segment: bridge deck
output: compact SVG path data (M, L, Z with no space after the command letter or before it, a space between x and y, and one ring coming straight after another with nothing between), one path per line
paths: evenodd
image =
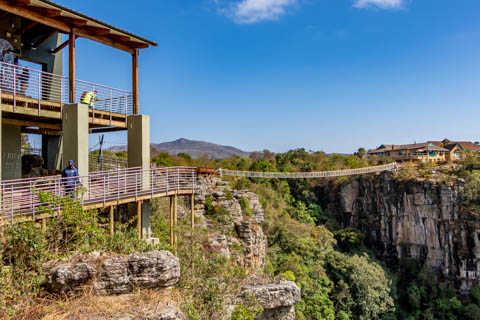
M155 198L176 195L190 195L195 191L196 177L196 168L188 167L172 167L170 168L155 168L151 169L131 168L97 172L72 181L67 178L62 178L58 176L39 178L3 181L0 186L1 190L0 217L0 225L5 224L42 219L51 216L45 213L45 209L49 208L58 214L62 208L58 206L41 202L39 198L39 192L45 192L55 196L69 196L69 183L74 184L77 188L82 190L78 196L84 209L95 209L120 204Z

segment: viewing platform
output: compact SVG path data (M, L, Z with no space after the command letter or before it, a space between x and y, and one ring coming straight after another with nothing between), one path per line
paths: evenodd
M23 133L30 133L47 132L51 134L60 134L62 130L62 116L63 106L69 103L69 78L64 76L6 63L0 61L0 84L2 113L3 123L24 126ZM76 93L74 103L81 103L86 93L96 91L96 99L93 106L89 108L89 128L92 133L101 128L103 132L126 129L126 120L128 116L133 114L132 96L131 92L81 80L75 79ZM39 127L36 131L27 127Z

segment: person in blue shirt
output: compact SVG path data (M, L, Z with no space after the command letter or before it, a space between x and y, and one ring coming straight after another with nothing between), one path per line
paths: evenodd
M74 192L76 188L76 186L80 184L78 169L76 168L73 160L69 160L68 162L68 166L63 170L62 174L64 189L66 194L71 196L73 198L74 196Z

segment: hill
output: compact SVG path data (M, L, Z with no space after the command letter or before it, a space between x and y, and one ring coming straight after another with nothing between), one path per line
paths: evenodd
M231 146L224 146L209 142L192 140L181 138L174 141L160 143L156 144L152 143L151 146L155 154L155 150L167 152L172 155L176 155L180 153L185 153L194 158L204 155L217 159L220 158L226 158L232 156L237 156L248 157L250 153ZM108 149L114 152L126 150L126 146L115 146Z

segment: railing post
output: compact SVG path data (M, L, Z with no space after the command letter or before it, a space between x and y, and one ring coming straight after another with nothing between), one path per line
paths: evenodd
M41 112L41 101L40 103L41 99L41 75L39 71L38 76L38 116L40 116Z
M135 199L137 202L138 194L138 173L135 173Z
M16 79L16 73L17 71L15 66L13 66L13 103L14 103L13 107L13 111L16 112L16 86L17 88Z
M166 192L168 195L169 189L169 177L168 173L169 169L167 167L166 169Z
M105 207L106 199L106 176L104 173L103 178L103 203Z
M154 189L153 191L154 187L153 174L153 169L150 169L151 173L150 187L151 191L151 196L153 199Z
M126 91L125 98L125 115L127 118L128 114L128 94Z
M32 220L34 223L35 219L35 210L33 198L33 181L31 181L30 184L30 189L29 187L30 193L30 205L32 209Z
M176 186L177 184L176 188L177 192L180 188L179 181L179 169L177 166L176 171L176 175L177 177Z
M112 125L112 112L113 106L112 108L113 100L113 96L112 89L110 89L110 109L109 107L110 111L110 125Z
M13 183L11 186L11 202L10 200L11 204L11 222L13 225L14 221L14 217L13 219L14 212L13 205L14 207L13 200Z

